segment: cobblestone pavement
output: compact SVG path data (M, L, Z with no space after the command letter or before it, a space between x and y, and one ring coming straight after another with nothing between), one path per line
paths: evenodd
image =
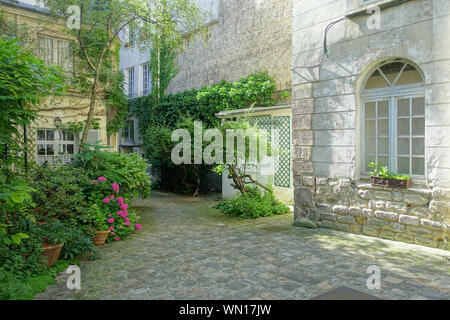
M66 275L59 275L57 284L47 288L46 292L37 295L35 299L309 299L337 287L344 285L384 299L448 299L450 294L450 252L325 229L313 230L294 227L292 214L250 221L241 221L235 218L226 216L212 208L216 202L209 198L193 198L155 192L150 200L136 201L133 206L139 207L143 229L125 240L107 245L99 249L101 258L93 261L84 261L81 265L81 290L70 291L66 287ZM367 290L367 267L377 264L381 269L381 290Z

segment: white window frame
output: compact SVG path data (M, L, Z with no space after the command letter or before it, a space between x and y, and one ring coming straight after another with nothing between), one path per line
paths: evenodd
M144 96L149 94L150 92L150 65L147 61L147 63L142 64L142 76L143 80L142 85L142 93Z
M78 144L77 135L73 134L73 140L60 140L60 136L59 132L66 132L66 136L68 134L67 130L62 130L55 128L36 128L36 155L37 163L41 165L42 164L49 160L50 163L55 163L59 158L62 163L69 163L78 152ZM39 145L53 145L54 155L39 155ZM73 145L74 150L74 154L60 154L57 147L59 145ZM38 140L38 131L42 131L40 130L45 131L45 140ZM47 140L47 131L53 131L54 135L54 140Z
M397 101L406 98L425 98L425 89L424 82L421 83L395 86L391 86L380 88L364 90L361 93L361 110L360 114L361 132L361 141L360 145L361 151L361 174L367 177L369 173L365 169L366 165L365 134L365 106L367 102L382 101L389 101L389 170L395 173L397 173L397 122ZM414 181L421 183L426 179L427 172L426 149L426 119L427 113L425 100L424 116L425 120L425 130L424 134L425 152L424 158L425 166L423 175L413 175L411 171L409 175ZM374 71L389 63L398 62L406 63L414 67L421 75L424 80L423 75L418 67L414 64L408 61L398 60L392 60L378 65L368 73L368 76L362 87L365 88L366 83ZM389 80L385 79L390 86ZM413 139L410 138L410 145ZM412 168L410 162L410 170ZM412 161L412 156L409 160ZM401 76L399 75L396 80Z
M38 57L45 61L51 65L57 65L67 72L73 73L73 55L71 51L71 41L66 39L61 39L43 35L38 35ZM41 39L51 40L52 44L52 53L51 60L53 61L48 61L48 56L51 54L46 49L41 47ZM67 45L68 54L67 52L68 57L61 57L63 53L58 46L58 42L64 43L68 44ZM66 60L69 58L69 61Z

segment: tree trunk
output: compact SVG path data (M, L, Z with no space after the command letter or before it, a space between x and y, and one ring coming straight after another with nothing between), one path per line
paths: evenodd
M97 85L99 78L99 72L97 71L95 75L94 82L92 88L90 100L90 106L82 136L81 141L82 144L86 143L87 138L94 113L95 109L97 94L96 95L97 89ZM82 152L82 148L80 145L80 152Z

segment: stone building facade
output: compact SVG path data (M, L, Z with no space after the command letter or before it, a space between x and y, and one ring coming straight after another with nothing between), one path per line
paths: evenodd
M33 127L28 129L27 135L29 140L33 140L35 147L35 153L31 158L36 160L39 164L46 163L52 163L57 160L68 161L78 152L80 137L59 129L57 126L73 122L81 122L86 120L90 102L89 96L72 89L68 89L63 96L58 97L52 96L41 102L39 116ZM51 17L45 9L34 1L12 1L0 0L0 9L8 20L14 21L18 24L25 24L30 31L29 46L40 58L49 63L61 65L68 72L74 72L73 59L70 50L62 51L69 48L70 42L74 40L65 31L65 21L58 21ZM107 114L103 96L98 95L94 118L98 118L99 130L90 130L88 136L87 143L94 143L101 140L101 144L112 146L113 150L117 150L117 137L113 135L107 136Z
M292 86L291 82L292 0L208 0L214 3L213 7L216 11L212 14L218 17L209 23L209 34L206 39L199 39L188 44L186 49L178 58L179 73L171 82L168 91L172 93L193 89L198 89L205 86L219 83L221 80L236 81L255 72L266 71L275 78L278 90L290 90Z
M450 138L450 49L448 42L450 35L450 2L445 0L394 1L390 0L361 1L357 0L294 0L293 9L292 67L293 89L293 139L295 199L295 220L306 217L317 222L318 226L434 247L450 249ZM406 190L372 186L369 179L368 160L378 161L397 173L409 174L412 178L413 186ZM327 27L328 58L318 66L324 51L323 39ZM330 25L344 17L343 21Z

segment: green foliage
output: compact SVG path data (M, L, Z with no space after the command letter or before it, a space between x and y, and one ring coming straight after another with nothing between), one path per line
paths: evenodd
M85 171L81 169L66 165L58 165L50 167L35 167L30 173L30 177L31 185L37 190L33 194L33 200L36 205L36 215L38 219L47 220L53 218L57 218L73 225L78 225L84 219L88 206L85 200L87 195L84 190L88 189L91 181Z
M147 172L148 164L144 159L140 158L138 154L134 153L128 153L130 154L103 151L98 148L87 148L81 153L76 155L76 159L72 166L76 167L83 168L86 172L90 180L94 180L101 176L105 177L112 183L118 183L121 187L121 194L126 198L134 198L140 196L146 199L150 193L150 178Z
M67 260L72 260L86 253L91 254L95 253L95 248L93 244L93 237L86 232L83 231L76 228L70 228L66 231L68 236L63 247L61 251L60 258Z
M378 163L374 163L372 160L369 164L369 166L374 170L369 174L374 177L387 178L401 180L409 180L410 178L409 176L405 175L400 175L394 174L389 171L387 167L383 166Z
M65 244L68 239L70 239L71 233L71 229L64 224L58 220L52 220L54 221L49 221L41 224L39 228L42 234L44 241L44 245Z
M136 0L121 1L123 0L98 1L94 3L90 0L41 0L53 16L67 20L69 16L66 11L69 6L76 5L81 9L81 23L80 28L68 29L64 30L76 39L73 47L76 60L74 83L81 92L90 94L90 106L85 127L83 131L82 142L86 141L87 134L96 106L96 91L104 91L106 95L106 104L108 112L108 132L113 133L121 128L126 117L127 104L122 88L122 77L117 68L120 47L119 34L128 29L134 31L136 37L142 46L151 47L153 42L158 42L162 29L169 44L178 43L185 33L193 31L200 27L202 21L199 9L189 1L179 0L160 0L152 1L151 7L146 1Z
M55 284L57 282L54 278L58 273L64 271L70 265L75 264L75 261L65 261L59 260L50 268L41 273L41 274L26 278L20 278L15 274L0 267L0 300L32 300L36 294L45 291L47 286Z
M162 126L172 129L176 126L180 117L185 117L189 116L194 120L200 120L206 128L212 128L217 126L220 121L215 115L220 111L236 109L245 109L254 106L260 106L269 105L274 103L275 81L265 72L253 74L234 83L228 83L224 81L217 85L209 86L199 90L194 90L163 96L159 101L152 95L130 100L130 112L137 116L141 124L141 134L145 135L149 127Z
M55 95L62 94L65 88L64 83L64 79L58 69L46 67L44 62L33 55L30 50L22 46L18 40L7 40L0 37L0 104L1 108L0 117L0 168L3 172L13 163L21 164L23 157L19 154L24 151L26 147L23 143L21 129L25 126L30 126L38 116L38 105L43 98L49 95Z
M108 229L107 219L105 215L100 209L97 204L93 204L89 209L88 213L92 221L92 224L97 231L107 231Z
M289 208L277 200L276 200L272 191L266 192L263 195L258 187L247 186L248 192L243 193L236 198L228 201L222 201L215 207L226 214L237 216L241 219L255 219L260 217L264 217L285 214L289 212Z

